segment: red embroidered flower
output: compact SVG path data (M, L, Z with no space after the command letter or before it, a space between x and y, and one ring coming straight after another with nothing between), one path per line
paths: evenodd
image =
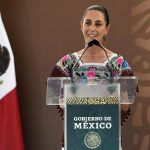
M88 74L87 72L87 77L95 77L96 74L95 73L93 68L91 67L89 70Z
M118 65L123 63L123 59L124 58L120 57L117 59L117 63Z

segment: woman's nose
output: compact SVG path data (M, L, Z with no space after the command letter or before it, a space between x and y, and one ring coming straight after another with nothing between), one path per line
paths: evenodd
M91 25L90 28L91 31L95 31L95 26L93 25Z

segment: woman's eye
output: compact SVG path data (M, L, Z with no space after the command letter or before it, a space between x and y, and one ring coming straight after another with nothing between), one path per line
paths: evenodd
M88 22L85 22L86 25L90 25L92 23Z
M102 26L102 24L98 23L94 24L98 27L98 26Z

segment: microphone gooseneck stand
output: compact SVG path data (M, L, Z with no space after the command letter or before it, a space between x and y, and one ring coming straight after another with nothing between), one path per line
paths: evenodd
M109 66L111 70L111 76L112 74L112 67L110 62L109 59L108 55L105 48L98 42L100 41L98 41L94 39L95 40L90 41L87 46L84 50L82 54L78 60L74 65L72 68L73 71L74 68L81 59L84 54L88 48L94 45L98 46L99 47L105 52L109 65Z

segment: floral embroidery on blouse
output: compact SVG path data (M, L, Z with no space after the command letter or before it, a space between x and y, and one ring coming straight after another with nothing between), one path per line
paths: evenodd
M89 68L89 70L87 74L87 77L95 77L96 73L95 75L94 68L90 67L92 68Z
M66 75L70 77L78 77L82 78L93 77L106 77L117 76L121 76L121 75L124 70L128 70L131 71L131 68L128 63L121 55L113 54L109 59L109 61L107 61L104 63L84 63L80 61L78 61L79 59L79 57L77 53L76 52L71 54L66 55L59 60L56 66L62 71L65 72Z
M117 60L117 64L120 65L121 65L123 61L123 57L118 57Z

